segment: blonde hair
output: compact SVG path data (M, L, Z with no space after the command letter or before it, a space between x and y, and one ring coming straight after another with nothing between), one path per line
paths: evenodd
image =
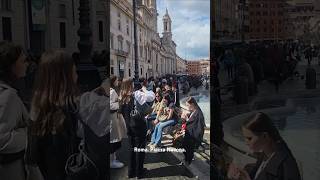
M120 94L120 104L125 104L129 102L131 97L131 95L133 91L133 80L131 79L124 79L121 85Z

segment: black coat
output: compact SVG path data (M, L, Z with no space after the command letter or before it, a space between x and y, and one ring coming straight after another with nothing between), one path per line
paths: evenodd
M130 136L146 137L147 129L146 124L144 120L144 117L140 116L135 116L133 117L131 113L134 107L134 100L132 97L129 102L125 104L122 104L120 107L121 114L122 114L125 120L127 129L127 134Z
M47 134L43 136L35 135L34 133L30 133L36 124L35 122L32 122L28 131L28 143L26 155L26 164L37 164L39 167L41 172L46 180L63 180L67 179L64 167L69 156L76 152L80 141L76 136L77 126L77 122L72 113L67 113L64 115L67 115L63 125L63 130L54 134Z
M301 176L300 175L298 166L295 159L285 143L282 142L277 144L277 149L274 155L267 164L265 168L263 169L255 180L301 180ZM251 179L254 179L256 173L264 158L264 156L260 156L258 159L257 163L251 168L247 166L246 169L250 175Z
M187 141L193 141L194 145L195 145L194 148L198 148L201 144L203 138L205 125L204 117L202 111L198 108L190 118L186 125L185 137L183 138Z

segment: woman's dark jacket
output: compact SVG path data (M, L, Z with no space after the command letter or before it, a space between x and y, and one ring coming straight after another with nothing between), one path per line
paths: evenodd
M203 138L205 125L204 117L202 112L198 107L197 109L187 122L186 127L185 135L184 140L186 141L193 142L194 146L195 144L194 148L198 148L201 144Z
M146 137L146 132L147 130L145 121L143 116L132 116L132 114L131 113L134 107L134 98L132 97L128 103L124 103L120 105L120 111L123 116L125 120L127 129L127 134L130 136Z
M76 135L77 127L77 121L74 114L70 113L65 113L66 117L63 126L63 130L54 134L48 134L41 136L33 134L32 130L35 124L35 122L32 123L28 131L28 145L26 155L26 163L31 164L38 165L42 174L46 180L63 180L67 179L65 171L65 165L68 157L73 153L77 152L78 146L80 139L78 139Z
M263 156L259 156L256 164L250 168L249 165L245 168L249 174L252 180L301 180L301 178L298 166L296 161L290 150L288 149L287 145L283 142L279 142L277 145L277 149L274 155L267 164L266 166L260 173L256 179L254 179L256 173L263 160L265 157Z

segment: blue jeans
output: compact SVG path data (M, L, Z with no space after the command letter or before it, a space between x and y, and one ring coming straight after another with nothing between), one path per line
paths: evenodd
M162 133L162 132L164 128L172 125L176 123L176 121L174 120L166 120L168 121L158 123L155 127L153 134L152 133L151 143L158 145L161 143Z
M145 118L146 123L147 127L147 130L152 129L152 120L153 122L156 118L157 114L154 112L155 113L151 113L148 118Z

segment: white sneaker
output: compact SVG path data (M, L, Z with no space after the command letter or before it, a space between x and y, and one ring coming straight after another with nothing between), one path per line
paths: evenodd
M116 159L114 161L117 163L121 163L124 164L122 162Z
M113 160L110 164L110 168L114 169L118 169L123 167L125 165L119 161Z

